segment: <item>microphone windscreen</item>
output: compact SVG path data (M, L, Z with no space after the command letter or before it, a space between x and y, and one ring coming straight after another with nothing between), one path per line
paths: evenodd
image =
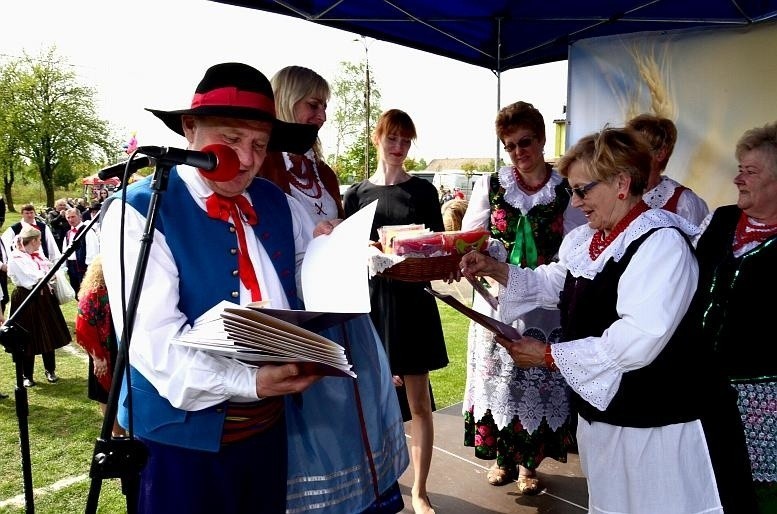
M198 169L201 175L207 179L218 182L226 182L235 178L240 173L240 162L237 153L229 146L222 144L212 144L204 147L199 151L206 153L210 153L216 156L217 163L215 168L211 170Z

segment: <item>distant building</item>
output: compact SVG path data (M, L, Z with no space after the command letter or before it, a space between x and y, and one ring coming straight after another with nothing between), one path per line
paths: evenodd
M477 168L484 167L489 167L493 166L494 157L476 157L474 158L463 158L441 159L432 159L427 166L427 170L438 171L456 169L463 169L463 166L469 167L473 166Z

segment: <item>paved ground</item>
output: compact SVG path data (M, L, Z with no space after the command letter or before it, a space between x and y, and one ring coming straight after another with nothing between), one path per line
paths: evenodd
M467 280L463 279L458 282L453 282L449 285L444 281L435 281L431 282L432 288L437 291L443 293L450 294L466 305L471 305L473 292L472 288Z
M476 459L472 448L462 446L463 421L460 403L434 413L435 433L435 446L428 486L429 496L437 514L481 514L494 513L517 514L581 514L587 512L587 490L586 481L581 475L577 453L569 454L567 463L560 463L551 459L545 459L538 469L538 476L546 488L541 494L531 497L519 495L514 483L499 487L491 486L486 479L487 470L492 462ZM412 464L399 480L405 504L404 514L413 514L410 496L413 478Z
M494 513L517 514L579 514L587 512L587 489L586 480L582 477L577 454L570 454L567 463L561 463L546 458L538 469L538 475L546 487L542 494L532 497L525 497L519 494L514 484L497 487L487 484L486 473L493 461L485 461L474 458L474 449L463 446L463 420L460 403L434 413L435 433L435 445L428 487L430 499L437 514L481 514ZM472 289L466 280L450 284L440 281L433 282L432 286L435 290L452 295L467 305L471 305ZM410 497L413 478L412 464L401 478L400 483L405 503L403 514L413 514Z

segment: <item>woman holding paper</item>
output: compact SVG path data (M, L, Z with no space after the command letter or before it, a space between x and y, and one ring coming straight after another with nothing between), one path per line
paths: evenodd
M441 323L435 299L424 290L430 282L403 282L377 275L370 280L371 315L388 354L392 371L398 384L404 384L411 415L409 444L414 473L414 481L411 492L413 511L418 514L429 514L434 512L427 494L426 484L430 469L434 435L429 380L429 371L445 367L449 363ZM375 200L379 200L370 238L378 242L378 228L387 225L420 224L433 231L440 232L444 229L436 188L426 180L409 175L404 168L404 162L417 132L410 116L399 109L391 109L380 116L371 139L377 149L378 163L375 173L368 179L351 187L346 193L344 203L346 216L352 215Z
M293 512L392 514L401 511L404 506L398 480L409 464L403 424L386 355L369 315L364 314L322 332L324 336L342 345L346 350L357 375L355 380L327 376L302 393L302 402L288 401L286 407L289 443L288 457L287 510ZM300 217L311 219L311 227L327 221L336 226L343 213L337 178L325 161L319 139L303 154L273 152L268 154L260 173L296 199L301 207ZM325 122L330 90L327 81L314 71L300 66L288 66L277 72L271 79L278 118L284 121L316 125L319 129Z
M517 487L520 494L533 495L542 490L535 470L546 456L566 463L567 450L573 441L570 425L569 391L562 375L547 369L519 369L503 348L495 347L494 333L471 321L468 334L467 377L464 395L465 445L474 447L476 457L495 461L487 474L488 483L496 486L503 485L517 478ZM487 229L491 234L489 253L499 260L531 268L555 260L561 240L568 231L585 222L581 212L570 205L567 181L544 160L545 126L543 115L531 104L519 101L503 108L496 117L496 132L512 162L492 175L485 175L476 183L462 223L462 230ZM519 330L549 343L557 342L560 335L558 309L541 307L522 314L515 323ZM483 296L475 295L472 308L491 317L499 318L498 307L489 304Z
M712 364L711 349L702 338L688 336L680 324L696 289L699 271L690 240L699 230L678 215L661 209L651 209L641 200L650 170L651 151L640 135L631 129L608 129L582 138L559 162L559 172L568 178L573 204L584 212L589 222L566 235L561 243L558 261L529 268L497 261L483 254L467 253L461 261L463 275L470 277L488 275L503 285L499 299L503 320L514 319L535 307L558 305L561 312L561 341L552 345L526 334L519 340L497 339L520 368L558 370L569 384L579 415L577 434L581 467L588 481L590 511L644 513L669 512L754 512L751 477L736 403Z

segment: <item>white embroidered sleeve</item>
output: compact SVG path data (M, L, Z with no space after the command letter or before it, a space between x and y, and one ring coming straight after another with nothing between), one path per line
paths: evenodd
M523 268L513 265L509 265L508 284L500 289L499 297L500 305L500 313L503 321L511 323L520 316L536 308L556 309L558 306L559 294L563 286L566 275L566 267L558 262L553 262L548 264L539 266L534 269Z

